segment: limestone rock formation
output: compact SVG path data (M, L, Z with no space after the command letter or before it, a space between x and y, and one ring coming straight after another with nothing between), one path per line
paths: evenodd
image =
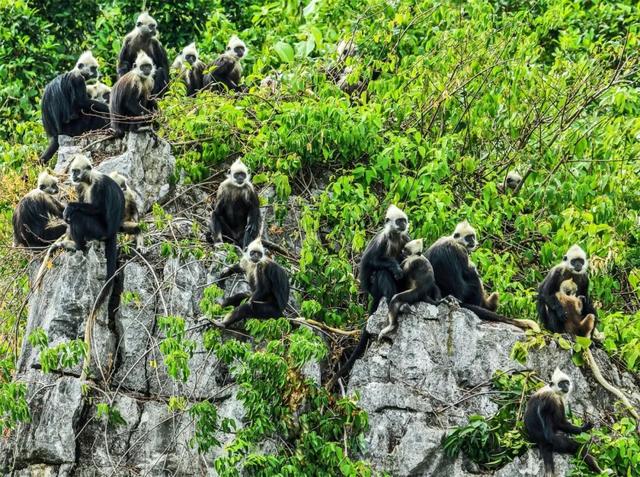
M575 389L570 408L576 415L589 415L592 421L603 419L613 410L615 399L597 384L586 370L573 364L569 353L559 348L553 343L539 351L530 351L525 367L509 357L513 344L525 336L520 329L504 324L483 322L469 311L419 303L412 313L401 316L399 327L391 344L386 341L372 344L362 359L357 361L351 373L348 388L349 393L358 392L361 397L360 405L369 413L370 429L366 435L367 449L363 457L378 469L387 471L396 476L438 476L459 477L477 474L478 468L461 458L453 462L443 456L441 442L448 429L467 423L467 418L474 413L489 417L498 410L488 393L490 380L495 370L534 369L540 377L549 379L557 365L574 379ZM537 450L531 451L494 474L501 477L523 476L534 477L542 475L542 466ZM596 350L594 354L604 374L630 394L636 402L640 402L640 391L633 377L616 369L601 350ZM367 330L377 336L386 323L387 308L385 304L368 321ZM556 456L557 475L566 475L569 461L566 457Z

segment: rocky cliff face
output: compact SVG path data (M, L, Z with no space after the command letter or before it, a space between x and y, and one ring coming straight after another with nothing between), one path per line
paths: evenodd
M216 475L211 464L222 448L200 456L190 444L195 425L189 415L169 411L167 404L171 396L185 396L192 403L207 399L216 403L220 417L228 417L241 424L244 412L226 367L204 348L201 341L202 314L198 306L205 288L214 282L226 256L217 253L212 267L195 258L161 258L156 231L150 230L145 256L134 253L121 255L122 290L136 299L122 300L114 316L109 317L105 305L98 313L93 338L89 386L80 381L81 364L61 373L41 373L37 350L25 340L18 364L18 379L27 382L32 422L24 424L0 444L0 471L10 476L179 475ZM365 459L396 476L465 476L478 471L462 458L452 462L443 457L440 441L448 428L465 423L470 414L490 415L497 409L488 394L480 392L495 371L523 368L508 357L513 344L524 336L520 330L504 325L483 323L469 312L420 304L411 315L403 315L392 343L373 344L352 371L348 392L359 392L370 421ZM84 337L85 322L104 282L104 256L101 244L94 244L87 253L58 253L39 288L31 295L26 335L37 328L46 330L50 346ZM168 144L143 134L131 134L121 141L62 140L57 168L61 172L75 153L89 154L102 172L119 171L129 177L141 210L148 211L154 202L164 203L175 212L171 228L173 239L192 236L191 222L185 218L169 184L176 165ZM593 382L588 374L571 363L569 354L552 346L530 354L527 366L547 378L558 364L573 376L577 388L572 410L598 417L613 409L613 399ZM185 318L188 337L198 344L190 363L191 374L184 384L168 377L158 345L164 337L157 324L157 316L178 315ZM541 475L541 464L534 450L495 474L500 477ZM606 375L640 400L640 392L632 377L613 368L602 353L595 354ZM121 414L124 424L116 426L97 415L97 403L107 402ZM295 212L285 222L284 238L294 250L298 243ZM368 322L369 330L377 334L386 318L384 305ZM196 215L206 217L205 193L194 189L188 193L198 197ZM237 291L248 284L232 279L225 281L226 292ZM315 365L306 370L319 380L322 366ZM560 472L567 469L568 459L556 458ZM266 226L265 231L273 240L280 230ZM231 436L219 436L223 443Z

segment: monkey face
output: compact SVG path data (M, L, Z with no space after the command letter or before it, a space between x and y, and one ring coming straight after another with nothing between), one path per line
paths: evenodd
M197 59L195 55L193 54L187 54L186 56L185 54L185 59L189 64L193 65L196 61Z
M139 19L136 24L136 26L141 36L145 38L149 38L154 37L157 33L157 26L155 20L143 20Z
M80 73L86 81L98 78L98 68L97 64L86 64L80 61L76 66Z
M71 173L71 177L72 183L76 184L83 183L90 183L90 174L92 169L91 165L85 164L78 165L72 164Z
M386 224L394 231L401 232L405 232L408 227L408 221L405 217L391 218L387 217L386 220Z
M41 181L38 185L38 189L50 195L57 195L59 191L58 185L56 180L52 178L48 178L48 180Z
M236 36L234 35L229 41L228 46L227 44L226 52L233 55L239 59L243 58L247 53L247 49L245 43Z
M454 232L453 238L459 242L462 245L469 251L474 251L477 247L477 242L475 233L471 232L464 234L464 235L459 232Z
M567 394L570 392L571 385L570 381L565 379L566 380L562 380L557 383L557 386L562 393Z
M249 251L249 256L250 260L254 263L257 263L261 261L263 257L263 253L259 250L253 250Z
M587 269L586 257L580 256L572 255L568 253L568 254L563 257L563 262L567 268L571 269L574 273L580 274L585 273Z
M512 176L508 176L506 180L506 184L508 188L513 190L516 189L520 182L521 181L517 178Z
M236 171L238 172L234 172L232 176L235 184L239 186L240 186L244 185L247 175L246 173L241 171Z

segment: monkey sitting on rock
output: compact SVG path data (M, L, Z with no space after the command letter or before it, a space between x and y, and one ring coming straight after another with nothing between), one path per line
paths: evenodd
M211 71L205 74L204 80L205 86L221 92L226 89L236 91L242 91L245 89L240 84L242 77L243 69L240 60L247 55L248 49L245 43L234 34L229 40L225 52L219 55L212 66L206 69Z
M593 472L600 474L602 471L593 456L588 453L588 449L566 434L579 434L593 428L593 424L587 423L580 427L574 425L567 420L565 413L567 402L573 387L571 380L566 374L556 368L553 374L551 384L544 387L533 394L527 404L524 416L524 425L527 435L539 448L544 463L545 477L556 477L553 455L554 452L579 456Z

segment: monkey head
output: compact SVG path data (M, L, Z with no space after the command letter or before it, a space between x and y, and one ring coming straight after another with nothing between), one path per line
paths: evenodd
M125 176L121 174L116 171L109 173L109 177L111 177L118 185L122 190L123 192L127 190L128 188L127 184L127 180Z
M258 237L250 243L247 247L245 254L245 258L249 261L254 264L258 263L266 258L264 250L260 237Z
M411 240L405 244L403 250L403 254L404 258L411 256L417 256L422 254L424 246L423 239L421 238L419 239Z
M561 396L564 400L568 399L569 395L573 390L573 384L569 376L563 372L557 367L554 371L551 382L550 387L553 392Z
M246 56L248 52L248 49L243 41L238 38L240 37L233 35L229 40L226 48L226 52L233 55L238 59L240 59Z
M198 60L198 54L195 42L188 45L184 48L182 52L182 56L189 64L193 66Z
M139 34L144 38L149 38L153 37L157 35L157 22L146 12L142 12L138 17L136 23L136 28Z
M111 87L110 87L99 81L93 84L87 85L87 93L92 100L98 101L103 103L108 104L110 99Z
M244 163L238 158L231 166L228 176L229 181L231 185L238 187L243 187L250 182L251 177L249 173L248 169Z
M133 66L134 69L138 75L144 78L153 78L155 71L155 67L152 59L142 50L140 50L137 55L136 60Z
M505 189L508 189L515 190L519 185L522 181L522 177L518 172L514 171L510 171L506 176L504 186L505 184Z
M71 180L74 185L77 185L81 183L90 184L91 182L92 168L92 164L86 156L79 154L77 154L70 164L69 168Z
M75 66L74 71L83 76L86 81L97 78L98 76L98 64L97 60L93 56L91 51L85 51L79 58Z
M563 257L561 264L564 268L569 270L576 274L586 274L588 267L588 262L586 254L582 248L576 245L571 246Z
M459 223L454 230L452 238L466 248L469 253L476 249L478 244L477 239L477 235L475 229L471 226L467 220L463 220L465 221Z
M53 196L57 195L59 191L58 184L58 179L54 176L49 173L50 172L46 170L41 172L38 176L37 183L37 188L38 190Z
M572 279L569 279L562 281L559 288L559 291L565 295L570 296L576 296L577 294L577 285Z
M408 232L409 228L409 224L407 215L403 211L397 207L391 203L386 213L385 220L385 228L387 232L392 233L403 233Z
M348 57L354 56L357 52L357 46L354 41L352 36L348 39L343 39L338 42L336 49L337 55L340 60L344 60Z

